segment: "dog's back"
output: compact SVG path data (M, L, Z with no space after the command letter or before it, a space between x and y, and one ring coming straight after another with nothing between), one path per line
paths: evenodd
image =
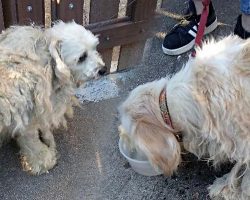
M214 158L214 163L221 161L223 156L227 154L229 160L240 160L243 156L245 160L250 160L250 136L249 132L250 122L250 94L250 40L243 40L235 36L229 36L217 42L213 41L203 45L202 49L197 51L197 57L193 60L189 61L192 72L191 92L196 103L198 103L199 110L202 114L204 119L200 122L202 126L201 134L203 138L209 144L209 150L210 156ZM192 138L196 141L198 139Z
M49 120L44 118L50 117L45 115L45 113L51 110L52 105L50 104L51 86L50 84L51 74L50 70L39 67L39 63L25 54L19 54L4 48L0 47L0 80L1 78L0 87L0 132L4 129L11 134L23 130L27 125L31 123L31 120L34 120L34 116L40 117L39 119L44 123ZM44 119L41 117L42 115Z
M40 27L26 26L14 26L12 27L7 29L1 34L0 35L0 47L2 47L17 52L25 53L31 57L36 57L36 59L40 58L41 65L45 65L47 62L49 55L47 42L44 36L44 29L43 31Z

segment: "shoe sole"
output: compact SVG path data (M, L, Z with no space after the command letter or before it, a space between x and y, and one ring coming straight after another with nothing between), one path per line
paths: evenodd
M164 54L171 55L179 55L184 53L188 51L193 48L193 47L195 43L195 37L191 42L184 46L177 49L169 49L165 48L162 44L162 49L164 53ZM210 33L216 29L218 25L217 18L216 19L211 25L206 28L205 32L204 36L205 35Z

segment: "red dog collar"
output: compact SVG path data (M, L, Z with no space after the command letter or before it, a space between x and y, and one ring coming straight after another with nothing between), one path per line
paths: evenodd
M161 91L159 99L159 104L162 117L165 123L173 129L174 129L171 118L168 107L167 102L167 97L166 90L165 88Z

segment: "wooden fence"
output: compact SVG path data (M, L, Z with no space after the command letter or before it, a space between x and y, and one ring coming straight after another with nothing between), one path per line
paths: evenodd
M33 23L39 25L50 26L52 21L60 19L66 21L75 20L77 23L82 24L89 29L95 34L99 34L100 45L98 47L103 57L107 67L112 66L112 71L119 70L138 63L142 56L146 38L150 36L150 31L149 24L154 15L154 12L157 4L157 0L0 0L0 31L12 25L20 24L21 25Z

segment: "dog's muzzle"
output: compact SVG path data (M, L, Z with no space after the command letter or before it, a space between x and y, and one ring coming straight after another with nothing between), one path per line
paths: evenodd
M107 72L107 67L106 66L102 67L98 72L98 76L99 74L101 76L106 74Z

